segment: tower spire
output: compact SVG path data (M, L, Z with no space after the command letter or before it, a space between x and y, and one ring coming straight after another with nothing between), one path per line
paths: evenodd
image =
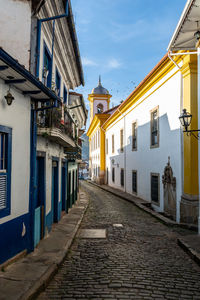
M99 86L101 86L101 75L99 75Z

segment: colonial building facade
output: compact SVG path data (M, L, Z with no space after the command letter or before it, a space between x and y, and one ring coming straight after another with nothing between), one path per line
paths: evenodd
M0 103L1 107L0 136L1 161L0 178L1 182L0 189L0 234L2 242L0 250L0 263L23 251L30 251L34 249L42 238L50 231L53 223L58 222L63 214L74 204L78 197L78 163L81 157L81 143L80 136L86 123L87 113L82 95L73 92L74 88L84 83L82 67L70 0L45 1L41 0L24 1L8 0L2 1L2 25L1 46L5 50L1 50L0 64L1 92L4 101ZM14 99L12 105L6 105L10 98Z
M156 211L164 212L178 222L197 223L198 213L198 179L197 152L198 143L194 136L184 136L180 124L179 117L186 104L190 107L194 120L192 126L196 126L197 114L197 57L184 54L173 59L166 54L163 58L119 107L107 112L103 110L102 114L96 114L90 123L88 133L90 140L90 161L92 180L106 184L134 195L149 202ZM100 150L96 149L94 153L95 137L97 136L100 131ZM93 165L99 166L101 172L94 171Z

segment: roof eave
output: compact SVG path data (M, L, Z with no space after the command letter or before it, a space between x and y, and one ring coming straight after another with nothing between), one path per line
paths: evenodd
M169 51L173 49L174 50L181 50L184 48L178 49L177 49L174 47L173 46L175 42L175 41L177 38L181 28L189 11L190 11L190 9L193 4L193 2L196 0L188 0L185 6L182 14L179 21L177 26L171 39L167 49Z

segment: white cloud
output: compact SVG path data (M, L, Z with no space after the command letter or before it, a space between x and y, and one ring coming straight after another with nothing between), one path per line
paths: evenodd
M82 61L83 66L97 66L97 63L94 61L87 58L88 57L84 57L83 56Z
M109 60L111 61L108 62L108 67L114 69L116 69L120 67L121 65L121 64L117 59L113 58Z

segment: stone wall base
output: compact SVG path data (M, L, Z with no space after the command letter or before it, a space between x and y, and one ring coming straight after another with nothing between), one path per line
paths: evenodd
M183 196L182 194L180 205L180 222L194 224L198 224L198 219L199 203L198 196L193 196L184 194Z

